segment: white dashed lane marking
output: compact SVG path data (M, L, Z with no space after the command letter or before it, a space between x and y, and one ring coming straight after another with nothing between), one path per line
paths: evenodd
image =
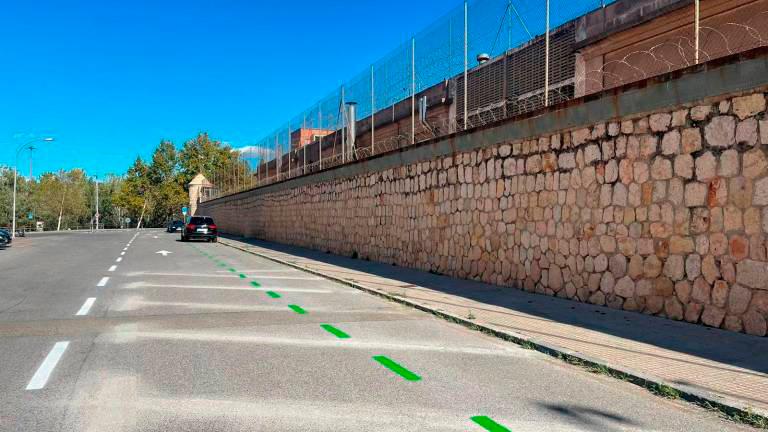
M83 316L88 314L96 299L95 297L91 297L86 300L82 306L75 315L79 316Z
M44 388L53 371L69 345L69 341L64 341L60 342L57 342L46 357L26 387L27 390L38 390Z

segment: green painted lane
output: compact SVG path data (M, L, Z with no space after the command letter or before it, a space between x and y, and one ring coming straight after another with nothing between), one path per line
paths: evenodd
M241 273L240 275L239 273L239 277L242 279L246 279L247 277L246 275Z
M373 359L378 362L382 365L403 378L409 381L420 381L421 377L407 369L385 356L374 356Z
M325 330L332 334L341 339L346 339L350 338L350 335L339 329L329 324L321 324L320 326Z
M236 273L237 272L236 269L230 267L228 270L233 273Z
M491 432L511 432L511 430L494 421L494 420L489 417L485 416L475 416L470 418L471 420L488 431Z
M251 281L250 284L254 287L261 287L261 286L258 282L254 281Z
M298 314L305 314L308 312L305 310L297 305L288 305L289 308Z
M266 293L269 297L274 298L280 298L281 296L281 295L273 291L267 291Z

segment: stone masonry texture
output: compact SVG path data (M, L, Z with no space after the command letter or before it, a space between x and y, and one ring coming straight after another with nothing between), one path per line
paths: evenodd
M479 150L352 177L317 183L275 192L246 194L225 201L204 203L202 211L211 214L227 232L445 274L608 307L650 314L765 337L768 312L768 152L765 94L755 93L651 114L513 142L499 142Z

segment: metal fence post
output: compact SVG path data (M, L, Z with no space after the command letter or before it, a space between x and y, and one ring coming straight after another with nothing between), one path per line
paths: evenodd
M371 124L371 155L375 154L375 115L376 111L375 106L375 97L374 74L374 67L375 66L371 65L371 114L370 118Z
M275 163L276 169L275 173L279 181L279 176L280 170L279 165L281 161L280 158L280 154L278 141L278 137L279 136L275 135Z
M342 142L342 163L346 163L346 114L345 91L343 84L341 90L341 102L340 109L342 116L341 134L342 134L341 140Z
M464 95L463 99L464 103L463 110L463 127L465 131L467 129L468 115L468 2L465 0L464 5L464 55L463 90Z
M695 64L698 64L700 59L700 0L695 0L694 5L694 21L695 43Z
M287 145L289 159L288 162L288 167L287 178L291 178L291 174L292 144L291 134L291 131L290 120L288 123L288 133L287 140L288 138Z
M411 129L411 144L415 144L415 105L416 83L415 58L415 37L412 38L411 63L412 75L411 92L412 112L411 118L412 122Z
M546 0L546 21L545 44L545 69L544 98L544 105L545 107L549 105L549 66L550 44L550 0Z

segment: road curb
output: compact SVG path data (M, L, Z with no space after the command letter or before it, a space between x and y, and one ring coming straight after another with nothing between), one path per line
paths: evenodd
M667 381L655 376L646 374L590 356L577 352L519 333L500 329L418 303L399 296L393 295L384 291L308 268L301 265L266 255L231 242L234 240L220 238L219 243L260 257L284 265L340 283L360 290L431 314L441 318L522 346L526 348L535 350L569 363L590 368L599 368L611 376L645 388L656 394L663 388L671 388L678 392L680 398L710 410L720 411L732 420L749 425L768 429L768 413L751 407L747 402L739 399L726 397L682 384Z

